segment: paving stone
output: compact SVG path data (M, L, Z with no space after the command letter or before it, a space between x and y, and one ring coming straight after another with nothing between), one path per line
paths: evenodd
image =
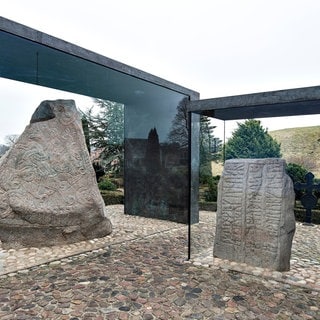
M291 271L274 275L270 272L264 270L263 275L255 276L249 266L241 265L243 272L234 271L237 265L224 260L219 261L215 268L204 266L200 259L198 267L184 260L187 250L185 238L187 226L165 221L151 221L145 218L128 216L122 217L123 206L112 206L114 211L112 217L115 230L113 235L90 244L90 250L81 253L78 245L68 248L41 248L36 252L41 258L37 266L30 267L27 272L17 272L13 267L7 272L12 274L0 277L0 319L96 319L215 319L320 319L320 298L318 264L309 264L310 261L317 261L315 257L319 249L309 252L305 242L310 241L307 234L297 226L296 245L303 240L304 255L310 254L309 260L293 247L293 258L302 265ZM137 238L129 241L123 241L120 230L121 223L126 228L136 229ZM10 252L20 258L28 260L28 249L19 252ZM315 227L316 232L311 234L313 245L320 237L320 229ZM209 222L212 217L209 213L201 213ZM82 243L81 250L87 250L86 244ZM52 259L65 263L52 264ZM201 236L197 245L201 247ZM74 250L78 250L80 254L76 255ZM304 280L307 284L298 284ZM312 277L313 281L306 281Z

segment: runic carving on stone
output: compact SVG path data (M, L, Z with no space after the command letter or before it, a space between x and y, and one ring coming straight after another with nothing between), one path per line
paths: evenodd
M73 100L57 100L55 101L43 101L33 114L30 123L14 145L0 161L0 238L4 246L43 246L80 241L91 238L101 237L111 233L112 226L105 213L105 207L96 182L94 170L91 164L84 137L79 113Z
M214 248L214 256L221 258L247 263L256 266L282 271L289 270L292 240L295 231L294 202L295 198L292 181L285 171L285 161L281 159L232 159L225 162L224 170L218 186L217 221Z

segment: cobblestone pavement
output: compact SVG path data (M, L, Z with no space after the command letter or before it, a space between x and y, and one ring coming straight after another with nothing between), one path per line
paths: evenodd
M300 285L307 288L320 290L320 225L307 226L300 223L296 223L296 230L293 241L290 265L290 271L286 272L278 272L237 263L212 257L213 246L215 230L215 213L209 212L200 212L200 223L192 227L193 234L192 241L195 254L192 256L194 264L213 268L217 268L251 274L270 278L290 284Z
M122 215L122 206L114 206L109 208L115 228L113 235L100 239L67 246L40 249L0 250L1 271L0 282L0 319L131 319L262 319L320 319L320 289L318 285L319 275L309 282L311 272L319 271L319 247L320 231L319 227L306 227L298 224L294 243L292 265L295 273L286 276L275 274L266 270L251 269L243 265L241 272L233 270L238 267L234 264L200 255L192 261L185 261L187 250L187 227L179 224ZM212 233L206 233L214 219L213 213L201 213L202 222L194 228L193 246L197 249L204 248ZM300 278L303 282L289 277Z

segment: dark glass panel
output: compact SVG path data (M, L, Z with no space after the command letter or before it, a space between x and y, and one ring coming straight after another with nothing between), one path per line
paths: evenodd
M188 98L181 94L159 87L158 94L154 96L155 100L150 103L126 106L125 111L125 200L125 212L129 214L170 220L187 224L189 220L189 167L188 163L189 155L188 141L189 137L187 104Z

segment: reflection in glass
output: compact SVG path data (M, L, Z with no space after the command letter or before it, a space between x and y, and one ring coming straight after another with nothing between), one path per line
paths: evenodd
M199 175L200 177L200 185L199 198L200 210L198 219L199 223L195 223L191 225L190 245L190 257L193 259L198 260L204 263L211 263L213 243L215 229L216 215L215 211L216 211L217 184L223 168L223 152L222 148L224 137L224 121L218 119L203 117L202 115L200 123L200 136L198 140L199 146L198 156L200 165Z
M188 222L189 189L188 176L188 115L186 105L188 100L180 94L171 92L171 101L164 103L160 101L150 106L134 106L134 108L127 107L125 116L126 122L126 128L130 124L125 137L125 196L126 202L125 213L130 214L170 220L184 223ZM141 118L149 119L149 121L141 122Z

